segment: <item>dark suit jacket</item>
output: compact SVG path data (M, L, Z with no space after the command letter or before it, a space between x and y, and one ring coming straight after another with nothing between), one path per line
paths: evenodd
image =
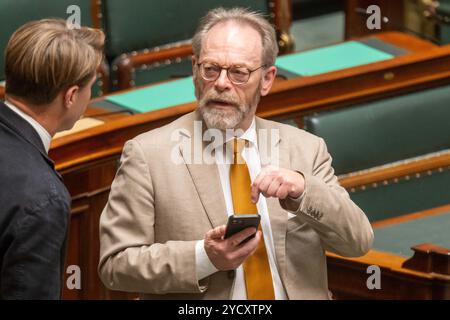
M70 206L70 197L63 183L59 174L55 171L53 162L49 159L39 136L32 126L0 101L0 299L59 299L61 295L65 250L65 245L68 229Z

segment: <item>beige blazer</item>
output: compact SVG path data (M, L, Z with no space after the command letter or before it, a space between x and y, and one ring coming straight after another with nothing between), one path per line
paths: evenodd
M100 251L99 274L106 287L115 290L140 292L145 299L230 299L235 271L220 271L200 281L196 277L195 245L210 229L227 223L227 215L217 164L196 164L189 160L189 152L199 147L194 141L194 120L201 120L198 112L194 111L165 126L140 135L125 144L119 169L112 185L109 200L100 218ZM279 274L289 299L329 299L325 250L345 256L363 256L371 247L373 240L373 232L367 217L351 200L346 190L339 185L331 165L332 160L322 139L291 126L256 118L256 129L278 129L279 137L270 142L279 147L280 167L300 171L305 175L306 189L298 211L289 219L284 203L275 198L268 198L267 202ZM178 159L179 165L172 162L173 157Z

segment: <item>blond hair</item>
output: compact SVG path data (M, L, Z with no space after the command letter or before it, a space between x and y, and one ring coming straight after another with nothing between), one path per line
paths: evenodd
M5 57L5 64L6 84L5 93L22 98L26 101L38 105L47 104L53 101L61 91L75 85L83 88L94 76L103 56L102 52L105 36L101 30L84 27L71 29L63 19L44 19L27 23L14 32L7 45Z
M238 7L227 9L220 7L210 11L203 17L193 38L192 43L194 55L198 60L201 51L202 43L204 37L211 28L220 23L229 21L233 21L251 26L258 31L261 36L263 49L262 58L262 63L268 67L275 64L275 60L278 54L278 48L275 31L272 25L266 20L262 14Z

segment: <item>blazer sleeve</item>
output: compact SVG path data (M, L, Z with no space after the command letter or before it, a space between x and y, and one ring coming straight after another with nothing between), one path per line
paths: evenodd
M13 237L1 264L1 299L37 299L52 300L61 298L65 249L67 236L68 216L69 208L64 199L52 198L41 202L30 208L24 208L16 215L21 217L15 221Z
M352 257L361 256L367 253L371 248L373 241L373 231L371 225L363 211L351 200L349 195L345 189L340 186L337 178L331 165L332 159L327 150L326 145L322 138L319 138L317 151L313 167L312 174L303 173L305 180L305 191L298 207L297 211L293 212L304 222L308 223L320 236L324 249L342 256ZM293 206L291 204L287 205L285 201L279 201L284 208ZM295 200L290 199L291 202Z
M155 243L155 202L154 187L147 161L139 143L133 139L125 144L118 171L112 185L109 200L101 215L100 222L100 250L99 275L105 286L113 290L154 294L177 293L200 293L206 291L206 286L201 285L197 279L195 253L196 241L169 241L162 243Z

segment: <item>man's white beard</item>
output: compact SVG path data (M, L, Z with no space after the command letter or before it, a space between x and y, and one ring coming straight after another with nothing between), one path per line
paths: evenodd
M245 106L231 106L226 110L219 109L205 105L204 101L200 101L199 106L199 110L208 128L214 128L222 130L230 129L234 129L241 123L251 107Z
M252 106L256 106L259 102L260 98L258 94L260 90L260 86L256 89L254 99L250 105L245 104L241 104L237 98L227 93L222 94L212 91L206 93L203 97L199 99L199 111L203 118L208 128L213 128L221 130L232 129L237 128L242 121L252 112ZM225 110L208 106L208 103L212 100L223 100L231 105ZM200 95L196 87L196 96L199 97Z
M212 89L207 92L202 96L200 89L200 85L197 81L196 77L194 77L195 91L195 95L198 100L198 109L208 128L213 129L225 130L228 129L235 129L252 111L252 106L256 106L259 102L260 98L259 92L260 92L261 85L260 83L254 93L254 98L250 105L245 104L241 104L238 98L229 92L219 93ZM231 105L225 110L212 107L207 104L213 100L220 100L228 103Z

